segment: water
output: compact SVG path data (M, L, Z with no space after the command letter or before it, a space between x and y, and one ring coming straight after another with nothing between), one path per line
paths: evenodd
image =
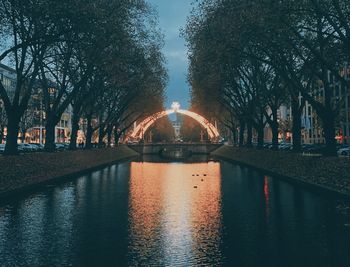
M350 213L349 202L324 196L287 183L280 179L268 177L246 168L225 162L168 163L142 162L137 161L115 165L60 185L48 186L42 191L8 201L0 205L0 266L207 266L350 266Z

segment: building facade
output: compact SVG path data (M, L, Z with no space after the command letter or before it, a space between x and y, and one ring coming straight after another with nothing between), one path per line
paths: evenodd
M12 100L13 100L16 88L16 71L13 69L5 65L0 63L0 80L6 91L11 101ZM0 144L4 142L6 137L7 131L6 127L7 123L6 111L5 110L4 104L1 98L0 99Z
M0 63L0 80L2 84L7 92L8 96L9 96L10 100L13 100L16 88L16 71L13 69L5 65Z
M291 142L292 137L291 128L291 121L292 117L291 114L291 109L290 105L286 104L282 104L278 109L277 112L277 116L279 124L279 142ZM268 123L265 127L264 132L264 141L267 142L272 142L272 131ZM255 138L257 143L257 133L255 133ZM267 110L268 114L271 114L271 110Z
M334 106L339 107L339 112L336 121L336 139L339 144L350 144L350 89L328 72L328 80L332 93L332 98L331 100ZM310 103L306 101L302 117L302 132L303 142L306 144L321 144L325 143L325 138L324 138L322 122L318 116ZM322 102L324 98L324 89L323 85L320 81L314 92L319 102ZM350 81L350 67L342 69L341 74L346 80Z
M43 144L45 141L45 121L46 116L44 108L42 89L39 84L34 88L34 92L29 102L27 111L25 113L20 124L19 142L35 143L39 143ZM57 125L55 129L55 142L63 142L65 143L70 141L71 128L72 108L70 105L62 115L60 122ZM16 89L16 71L13 69L3 64L0 64L0 79L7 92L10 99L12 102ZM0 143L6 141L6 133L7 135L6 126L7 122L6 113L4 109L3 101L0 98ZM55 87L48 89L54 93Z
M29 105L28 112L33 116L28 120L30 120L28 129L25 134L25 142L38 143L44 144L45 140L45 134L46 114L44 108L42 89L40 86L36 88ZM72 108L70 104L62 115L60 120L55 128L55 142L60 143L66 143L70 142L70 138L72 126L71 124L72 112ZM55 88L49 88L50 92L54 92Z

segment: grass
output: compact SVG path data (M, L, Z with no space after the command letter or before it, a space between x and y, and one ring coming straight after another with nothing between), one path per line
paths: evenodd
M264 150L257 150L253 148L242 148L226 146L222 146L211 154L228 160L235 161L261 170L267 173L287 177L303 183L317 186L321 188L338 192L350 196L350 161L348 158L328 157L312 157L305 155L282 151Z
M95 168L105 165L111 164L118 161L139 155L137 153L126 146L120 146L116 148L110 148L89 150L69 151L50 153L43 152L41 153L33 153L16 156L0 157L0 196L23 189L27 187L57 179Z

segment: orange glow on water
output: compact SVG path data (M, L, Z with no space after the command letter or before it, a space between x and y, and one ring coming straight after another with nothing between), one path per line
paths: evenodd
M171 246L164 248L165 254L172 258L172 250L176 249L185 259L189 252L199 257L212 253L220 254L219 244L221 221L221 187L220 164L215 162L191 164L133 163L131 167L130 183L129 218L130 229L132 238L138 242L137 251L143 253L145 257L151 254L153 248L164 239ZM192 248L201 248L201 250L196 249Z
M266 175L264 178L264 192L265 202L265 206L266 208L265 209L267 218L269 215L269 198L270 200L269 192L269 183L268 179L269 179Z

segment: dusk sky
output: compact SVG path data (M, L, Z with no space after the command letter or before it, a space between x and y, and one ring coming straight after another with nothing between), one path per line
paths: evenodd
M159 15L159 25L163 34L165 35L165 44L163 51L166 58L169 77L169 81L166 93L167 98L165 104L168 109L173 101L178 101L181 105L182 108L188 108L190 99L189 92L189 86L186 81L186 75L188 66L187 55L187 50L184 39L180 37L180 29L186 25L186 19L191 10L191 2L194 0L148 0L156 9Z

